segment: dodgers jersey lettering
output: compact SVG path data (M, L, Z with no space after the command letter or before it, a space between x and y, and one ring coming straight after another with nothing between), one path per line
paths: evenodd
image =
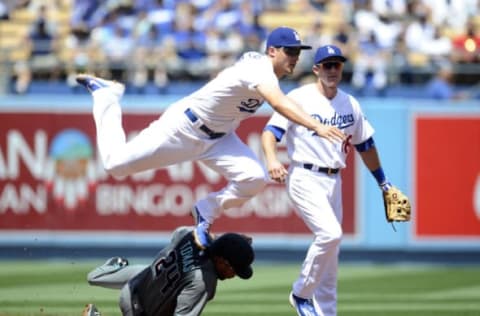
M373 135L374 129L366 119L356 99L338 88L337 94L331 101L320 93L315 83L312 83L298 88L291 91L288 95L296 101L303 109L307 113L325 125L335 126L344 132L347 138L343 143L335 142L331 142L324 138L319 136L313 131L292 122L287 119L280 114L275 112L272 116L267 125L274 126L284 133L274 134L279 142L283 135L288 130L286 141L288 154L291 160L300 163L312 163L319 166L334 168L344 168L346 165L346 159L350 146L363 142Z
M273 65L266 55L255 52L247 52L233 65L220 72L217 76L202 88L190 96L179 101L182 105L182 109L190 108L203 123L216 132L229 132L236 129L241 121L254 114L258 109L263 104L264 100L254 87L260 84L272 84L279 85L279 81L273 71Z

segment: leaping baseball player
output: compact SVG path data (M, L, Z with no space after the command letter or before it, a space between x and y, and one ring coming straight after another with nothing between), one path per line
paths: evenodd
M264 168L250 148L242 142L235 132L241 121L253 115L265 101L276 111L292 121L313 131L321 137L334 142L343 141L345 136L340 129L335 126L324 124L308 115L282 92L279 86L279 79L293 73L302 49L312 49L302 43L297 32L289 27L279 27L271 32L267 38L265 54L254 52L247 52L233 65L224 70L202 88L168 107L161 117L153 122L133 139L127 141L122 125L122 114L120 100L124 92L124 86L119 83L83 74L77 75L76 80L90 91L93 97L93 114L97 132L97 139L100 157L107 172L115 177L119 177L154 168L159 168L185 161L199 160L225 177L229 181L226 187L196 202L192 212L196 222L195 238L202 248L210 244L209 231L211 225L224 209L238 207L262 190L268 180Z

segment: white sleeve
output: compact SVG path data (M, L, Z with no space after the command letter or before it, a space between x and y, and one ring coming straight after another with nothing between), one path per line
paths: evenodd
M369 138L374 134L374 130L364 114L357 100L350 95L350 101L355 114L357 123L354 132L352 136L352 144L356 145L361 143L365 141Z
M271 117L267 123L267 126L274 126L281 129L285 132L288 128L289 120L282 115L277 112L274 112Z
M279 81L275 74L273 70L273 66L271 62L267 56L256 52L247 52L240 58L236 65L240 75L241 80L248 85L249 89L254 89L257 85L262 84L270 84L279 85Z

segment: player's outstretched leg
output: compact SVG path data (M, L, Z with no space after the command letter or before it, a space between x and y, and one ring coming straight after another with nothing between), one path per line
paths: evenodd
M83 86L91 93L98 90L108 88L119 100L123 95L125 90L125 86L121 83L100 78L87 74L76 74L76 80L79 84Z
M100 312L98 310L94 304L87 304L84 309L82 315L83 316L101 316Z
M192 214L195 221L196 227L194 231L194 234L195 240L198 246L202 249L204 249L210 245L212 241L212 238L209 232L210 224L207 220L203 218L198 209L194 206L192 210Z
M312 300L306 299L301 298L295 295L291 292L289 296L289 301L292 306L296 309L298 315L301 316L316 316L318 315L315 310Z
M120 257L113 257L109 259L104 263L104 264L98 267L93 270L88 274L87 279L90 283L92 283L96 280L106 275L114 273L123 268L129 264L127 259Z

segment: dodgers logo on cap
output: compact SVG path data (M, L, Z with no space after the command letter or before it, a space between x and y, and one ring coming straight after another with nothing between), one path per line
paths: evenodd
M298 47L301 49L311 49L312 47L302 43L298 32L293 29L288 27L283 26L275 29L270 33L267 39L266 43L266 47Z
M334 45L326 45L318 48L315 55L314 61L315 65L321 63L327 59L331 58L335 58L340 60L340 61L344 62L348 59L344 57L340 48Z

